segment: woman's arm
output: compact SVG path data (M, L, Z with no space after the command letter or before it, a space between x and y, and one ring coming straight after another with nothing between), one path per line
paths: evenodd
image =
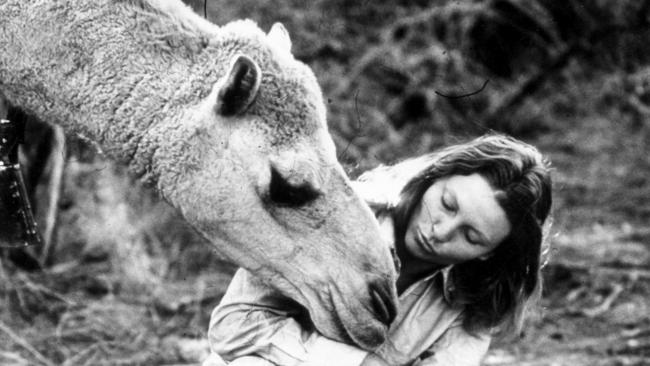
M211 350L227 361L232 361L242 357L255 355L281 366L304 365L343 365L359 366L368 353L355 347L328 339L314 331L308 329L293 317L300 314L300 309L293 303L262 283L245 270L238 270L219 306L213 311L208 336ZM379 364L366 364L370 366Z
M444 334L422 355L419 361L414 364L414 366L479 366L490 345L491 337L488 331L479 332L475 335L471 334L464 330L460 324L455 324L444 332Z

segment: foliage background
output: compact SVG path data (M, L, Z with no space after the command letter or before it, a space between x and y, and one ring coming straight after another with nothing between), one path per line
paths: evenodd
M342 163L352 176L381 163L387 164L491 131L508 133L538 146L554 162L554 225L549 236L550 260L545 270L546 287L541 307L519 339L493 344L484 365L646 365L650 363L650 144L650 51L650 3L632 0L552 1L393 0L389 1L301 0L257 1L187 0L196 11L219 25L238 18L251 18L267 31L276 20L284 23L292 37L294 54L314 69L328 102L329 124ZM106 160L91 147L69 135L66 146L66 163L53 246L44 272L19 270L4 250L0 270L0 364L35 365L196 364L205 354L205 334L211 309L217 304L235 268L219 259L205 242L151 191L134 183L122 167ZM40 195L48 194L41 184Z

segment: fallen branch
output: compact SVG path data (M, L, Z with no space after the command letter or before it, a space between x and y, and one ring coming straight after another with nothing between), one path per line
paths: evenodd
M19 273L18 280L22 282L19 288L31 291L31 293L44 295L52 299L59 301L63 303L67 306L75 306L76 302L67 298L64 294L62 294L39 283L32 281L29 277Z
M563 69L574 56L583 50L581 43L574 43L558 53L558 54L548 66L540 70L526 81L513 93L505 97L503 101L489 112L485 120L488 126L496 126L505 114L509 114L521 104L527 97L531 95L543 86L548 79L559 71Z
M55 366L55 364L49 360L39 352L30 344L26 340L15 333L7 326L0 320L0 330L9 336L14 342L22 347L26 350L32 355L40 362L44 365L49 366Z
M608 311L611 307L613 303L619 296L623 291L624 289L622 285L614 282L611 293L602 301L602 303L594 307L581 310L581 313L586 316L592 318L596 317Z
M534 93L541 88L550 77L556 74L564 68L573 57L582 54L587 54L593 50L596 44L600 42L612 33L631 33L643 31L650 26L650 21L646 20L636 25L630 26L622 24L609 24L601 27L584 37L575 40L559 51L550 64L540 70L526 81L513 93L505 98L503 102L498 105L489 113L485 119L488 125L493 125L506 114L511 114L526 98Z
M390 47L385 44L380 44L382 45L370 48L357 62L349 73L343 77L337 87L333 90L332 94L333 98L338 98L350 89L350 87L370 64L377 58L385 53Z
M650 270L636 266L624 267L624 268L605 265L593 264L595 263L582 262L554 261L549 264L549 267L558 266L564 267L570 270L578 271L588 273L596 273L608 276L618 276L636 280L650 280Z
M343 76L338 86L333 90L331 94L333 98L338 98L348 91L352 85L372 62L389 51L394 48L394 43L393 35L397 30L414 26L423 23L430 22L434 17L446 12L461 11L467 14L475 13L486 8L484 4L468 5L454 2L444 5L431 7L424 11L415 15L403 17L398 19L388 26L382 31L380 36L381 42L379 45L369 48L358 60L347 75Z

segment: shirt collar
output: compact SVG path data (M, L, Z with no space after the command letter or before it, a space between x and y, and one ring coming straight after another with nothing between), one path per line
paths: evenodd
M451 302L451 294L455 289L453 282L451 279L450 274L453 265L449 265L434 271L429 275L425 277L417 282L428 282L435 281L436 278L440 276L442 281L443 296L447 302Z

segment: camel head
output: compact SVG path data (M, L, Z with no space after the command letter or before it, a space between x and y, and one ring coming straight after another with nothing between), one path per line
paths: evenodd
M225 257L248 269L280 291L305 306L318 330L326 336L373 350L383 342L388 326L395 314L395 273L389 250L380 237L378 226L370 209L354 192L346 175L337 161L333 142L327 130L325 108L320 88L311 70L291 56L289 36L281 25L275 25L268 34L256 34L244 43L242 34L254 33L250 22L234 22L220 29L225 35L222 47L234 50L228 56L223 70L210 95L186 116L181 139L168 135L170 160L182 166L170 167L159 183L163 194L181 210L186 219L204 234Z
M252 271L287 296L296 300L308 310L315 326L326 336L373 350L384 340L387 326L395 315L395 273L387 245L382 244L378 226L370 210L354 192L336 157L333 141L327 131L324 102L315 77L308 67L294 59L290 51L291 42L284 28L276 25L267 35L250 21L237 21L218 27L201 18L181 2L166 0L88 1L79 0L39 1L0 1L0 46L0 83L3 95L14 105L20 106L40 119L56 123L97 143L107 155L128 163L134 173L157 187L161 194L228 259Z

